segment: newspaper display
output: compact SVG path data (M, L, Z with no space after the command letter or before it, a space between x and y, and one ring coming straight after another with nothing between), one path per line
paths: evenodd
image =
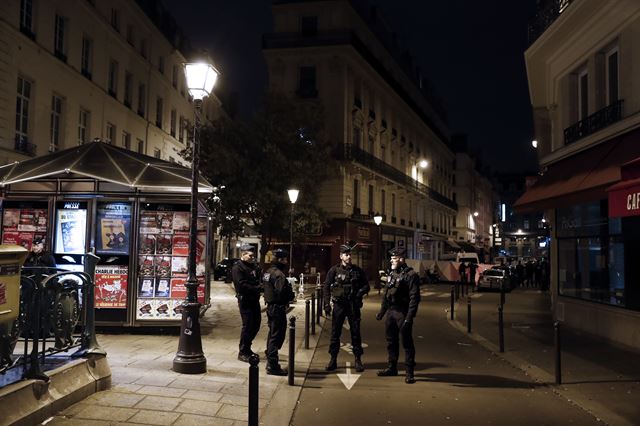
M99 265L96 267L95 280L95 308L101 308L126 309L127 299L128 266L108 265Z
M48 221L46 209L21 208L8 208L3 211L2 234L1 244L11 244L20 245L30 251L34 239L41 239L46 241L47 225Z

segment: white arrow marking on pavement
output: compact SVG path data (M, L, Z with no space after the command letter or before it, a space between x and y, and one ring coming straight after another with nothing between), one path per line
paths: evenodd
M337 374L338 378L340 379L347 389L348 390L350 390L359 378L362 375L358 374L353 374L351 373L350 362L346 362L346 374Z

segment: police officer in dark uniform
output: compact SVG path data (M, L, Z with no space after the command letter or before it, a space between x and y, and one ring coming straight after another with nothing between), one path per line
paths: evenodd
M376 320L381 320L386 312L385 333L387 342L388 360L388 366L384 369L377 372L378 376L394 376L398 374L397 365L399 354L399 338L401 337L405 353L405 359L406 373L405 382L409 384L415 383L414 373L415 363L415 348L412 333L413 320L416 314L420 300L420 275L405 263L406 252L404 248L396 247L389 252L391 259L391 269L385 289L380 312L376 316Z
M266 351L267 361L266 373L270 375L283 376L289 374L279 365L278 350L282 347L286 333L286 314L289 303L295 299L295 294L291 285L284 274L284 270L288 264L288 251L281 249L277 249L273 251L273 262L270 268L263 274L264 296L265 301L267 304L267 314L269 329L267 340L267 347Z
M262 289L260 272L255 262L255 249L252 245L244 244L240 247L241 255L240 259L232 266L232 277L237 298L242 322L238 358L241 361L248 362L251 355L255 354L251 349L251 345L260 328L261 318L260 296Z
M31 250L28 255L25 261L24 266L36 267L48 267L55 268L56 266L55 258L49 252L45 251L44 246L44 240L40 236L33 238Z
M337 357L340 347L340 338L345 318L348 319L351 336L352 348L355 359L355 368L357 372L365 371L361 359L363 352L360 330L362 300L363 296L369 292L370 288L367 278L363 270L351 263L351 253L352 247L348 245L340 245L340 263L334 266L328 271L323 288L324 294L330 296L325 299L324 309L327 316L331 313L331 300L333 304L333 315L331 329L331 337L329 349L330 360L326 367L326 371L334 371L337 367Z

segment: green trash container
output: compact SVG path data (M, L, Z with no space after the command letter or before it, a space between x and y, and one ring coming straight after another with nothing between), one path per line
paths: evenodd
M24 247L16 245L0 245L0 372L12 363L11 356L17 337L17 331L16 322L18 318L20 306L20 278L21 268L29 252Z

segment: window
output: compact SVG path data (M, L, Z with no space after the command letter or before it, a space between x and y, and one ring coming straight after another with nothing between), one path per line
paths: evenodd
M112 7L111 12L111 26L118 32L120 32L120 14L118 10Z
M362 132L360 128L354 126L353 131L353 142L352 142L356 147L361 148L362 140Z
M146 116L145 115L146 105L146 87L145 85L141 83L138 87L138 115L142 117Z
M158 128L162 128L163 120L163 100L161 97L157 97L156 104L156 125Z
M164 74L165 65L164 58L163 56L159 56L158 59L158 71L162 74Z
M169 156L169 162L171 163L175 163L175 158L171 156Z
M134 34L134 26L130 24L128 25L127 26L126 35L126 39L128 43L132 46L134 46L135 41Z
M34 39L35 35L33 31L33 0L21 0L20 7L20 30L26 35L32 39Z
M606 58L606 76L607 86L606 99L607 105L611 105L617 102L619 98L619 69L618 48L616 47L607 53Z
M307 66L305 67L300 67L299 72L299 81L298 96L305 98L313 98L317 97L316 80L316 68Z
M374 189L373 185L368 185L368 210L369 214L373 214L374 212Z
M84 34L82 40L81 63L81 74L91 80L92 74L92 58L93 44L92 40L85 35Z
M58 58L66 62L65 46L66 24L66 19L56 13L55 17L54 38L54 55Z
M133 78L133 74L127 71L125 72L124 91L125 91L124 96L124 103L127 107L131 108L132 104Z
M356 179L354 179L353 184L353 188L354 204L353 202L354 209L354 213L360 214L360 202L359 181Z
M176 129L177 113L176 109L172 109L170 115L170 132L171 136L176 137Z
M82 145L88 141L89 130L90 116L90 111L80 108L79 112L78 125L78 145Z
M131 148L131 136L129 132L123 131L122 136L122 147L128 150L132 149Z
M107 123L106 128L106 135L105 142L112 145L115 140L116 134L116 127L115 125L111 123Z
M583 71L578 74L578 119L581 120L587 118L589 109L588 103L589 99L588 86L588 74L586 70Z
M63 104L63 100L59 96L53 95L52 98L51 108L50 127L50 141L49 152L56 152L60 146L60 142L62 138L62 122Z
M530 228L530 224L529 219L524 219L523 222L523 227L525 230L529 230Z
M368 137L369 145L369 152L371 155L375 155L375 141L374 137L370 136Z
M140 55L147 60L148 56L147 39L142 39L140 43Z
M178 138L180 142L184 142L185 124L185 120L183 116L180 116L179 127Z
M137 141L137 152L141 154L144 154L144 142L143 140L138 138Z
M396 194L394 193L392 193L392 217L396 217Z
M161 153L160 149L156 148L154 148L154 157L160 159L161 159Z
M384 216L386 216L386 192L385 190L381 190L381 214Z
M108 92L112 97L117 98L118 69L118 62L112 59L109 64L108 79Z
M26 152L29 145L28 139L29 121L29 115L31 92L31 83L24 78L18 77L17 86L16 111L15 138L15 149L22 152Z
M178 85L178 65L173 65L172 72L172 83L173 87L177 89Z
M318 20L317 16L303 16L300 20L300 31L303 36L309 36L309 37L317 35L318 29Z

